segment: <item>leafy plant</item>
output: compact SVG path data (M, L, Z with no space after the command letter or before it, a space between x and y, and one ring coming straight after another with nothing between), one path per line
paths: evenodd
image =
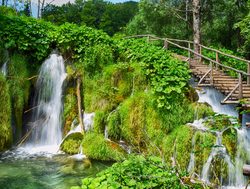
M168 52L167 52L161 48L148 43L144 40L132 39L128 39L126 40L122 40L118 44L120 53L124 56L120 57L126 59L133 61L138 61L143 68L144 72L151 84L153 91L157 97L156 99L158 107L161 108L169 109L173 108L175 102L180 101L184 97L183 93L187 88L187 82L190 77L189 73L190 73L186 63L180 61L175 58Z
M121 163L115 163L109 168L97 174L96 178L86 178L82 180L82 187L73 187L70 189L81 189L112 188L116 189L117 188L173 188L177 189L186 188L202 188L202 185L185 183L184 179L186 175L184 172L177 172L177 170L169 167L162 163L160 158L154 157L150 157L146 158L142 156L130 156L130 158Z

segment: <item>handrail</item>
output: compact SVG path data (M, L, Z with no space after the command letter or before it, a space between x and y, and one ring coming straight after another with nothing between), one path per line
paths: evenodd
M250 60L242 59L244 58L236 57L236 56L225 53L216 49L211 48L200 44L198 44L199 46L208 50L216 52L225 56L227 56L231 58L236 59L240 61L247 62L245 63L250 63Z
M167 40L168 42L169 43L176 46L180 48L188 51L191 52L196 55L211 62L220 66L234 71L238 73L240 73L247 76L250 76L250 74L249 74L245 72L231 67L220 63L207 57L192 50L188 48L184 47L181 46L173 42Z
M244 75L246 76L250 76L250 73L247 73L241 70L236 69L226 65L222 64L217 61L203 55L192 50L192 49L185 47L182 46L171 41L183 42L190 43L194 43L191 41L183 40L167 38L162 38L151 35L150 35L144 34L146 35L142 35L128 36L124 38L133 38L146 37L151 38L149 37L156 39L164 41L166 41L171 44L177 47L192 53L202 58L215 64L228 69ZM228 56L232 58L246 62L250 64L250 61L248 60L247 60L224 53L218 50L207 47L203 45L199 44L199 46L200 46L207 49L207 50L211 50L215 52L219 53L223 55Z

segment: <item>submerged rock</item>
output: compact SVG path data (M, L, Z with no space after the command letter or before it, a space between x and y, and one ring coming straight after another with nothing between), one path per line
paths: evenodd
M60 150L61 150L66 153L69 154L78 154L80 151L80 146L83 139L83 137L82 133L78 132L74 133L72 133L67 136L61 144L60 146Z

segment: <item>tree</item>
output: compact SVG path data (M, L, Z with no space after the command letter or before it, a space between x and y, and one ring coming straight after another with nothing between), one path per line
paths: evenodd
M201 35L200 26L201 22L200 13L200 6L201 8L200 0L193 0L193 35L194 47L194 51L197 53L199 53L200 49L199 45L201 42ZM195 55L195 58L198 59L199 57Z

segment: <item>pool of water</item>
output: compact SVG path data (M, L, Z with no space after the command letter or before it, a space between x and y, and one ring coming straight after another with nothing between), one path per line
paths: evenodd
M109 167L113 163L107 163L102 162L85 160L77 161L69 156L61 154L62 155L42 156L33 155L31 156L20 155L14 156L17 154L9 152L10 153L0 154L0 188L3 189L68 189L72 186L80 185L82 179L89 176L93 176L97 173Z

